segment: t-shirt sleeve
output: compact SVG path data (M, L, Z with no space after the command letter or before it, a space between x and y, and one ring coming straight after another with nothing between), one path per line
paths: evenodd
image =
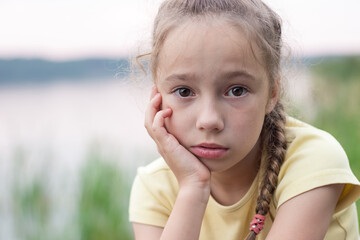
M170 215L173 206L173 202L176 197L174 191L169 182L169 173L165 170L161 170L149 173L146 168L139 168L138 173L133 183L130 197L129 210L129 218L130 222L133 222L151 225L155 226L164 227Z
M317 129L306 129L307 133L296 136L289 146L285 161L279 173L279 183L275 195L275 199L277 207L293 197L310 190L323 186L331 184L345 184L344 189L338 201L335 212L342 210L347 207L359 198L360 194L360 186L359 182L352 172L346 155L343 149L337 141L329 134Z

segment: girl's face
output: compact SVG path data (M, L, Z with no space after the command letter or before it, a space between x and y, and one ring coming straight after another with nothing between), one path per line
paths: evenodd
M191 21L175 29L168 35L160 52L156 83L157 88L162 96L162 108L170 107L173 111L173 115L164 122L168 131L176 137L181 144L199 158L212 172L223 172L239 164L251 161L258 154L250 154L259 151L259 139L265 115L271 111L277 100L277 90L269 91L269 81L265 69L259 61L260 57L260 52L257 46L250 47L250 43L242 31L224 22L197 22Z

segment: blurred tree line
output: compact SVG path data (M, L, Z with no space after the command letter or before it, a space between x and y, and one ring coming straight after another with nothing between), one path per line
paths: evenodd
M110 78L116 75L120 78L126 76L129 72L129 61L124 58L118 59L85 59L69 61L50 61L42 59L0 59L0 84L9 84L44 83L56 81L74 81Z

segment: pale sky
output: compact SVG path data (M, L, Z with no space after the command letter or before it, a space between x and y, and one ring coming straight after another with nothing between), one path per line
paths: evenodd
M23 0L0 0L0 58L25 57L39 57L53 59L69 59L89 57L116 57L140 51L146 47L150 40L151 23L161 0ZM285 40L295 52L305 55L353 54L360 54L360 0L355 0L265 0L283 19Z

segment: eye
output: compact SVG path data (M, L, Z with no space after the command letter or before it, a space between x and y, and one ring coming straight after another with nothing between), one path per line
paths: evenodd
M226 92L227 97L228 96L235 97L240 97L246 94L248 91L245 87L237 86L235 87L233 87Z
M179 96L183 98L193 96L194 94L189 88L181 87L182 88L177 88L174 92Z

